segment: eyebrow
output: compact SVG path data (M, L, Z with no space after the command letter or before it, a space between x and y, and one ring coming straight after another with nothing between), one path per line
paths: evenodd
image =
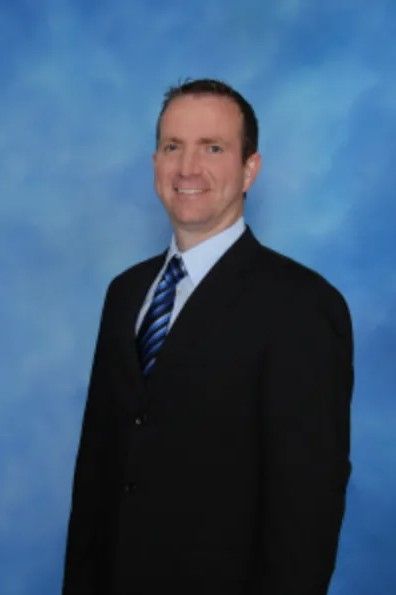
M167 137L160 138L160 143L169 142L180 143L184 142L182 140L176 137L172 136L165 136Z
M221 144L226 145L228 144L226 140L221 137L202 137L198 139L198 144L204 145L215 144ZM165 142L173 142L179 144L183 144L184 142L183 140L177 137L173 136L168 136L170 137L165 137L160 140L161 144Z
M203 138L199 139L199 144L222 144L224 145L229 144L221 137L201 137Z

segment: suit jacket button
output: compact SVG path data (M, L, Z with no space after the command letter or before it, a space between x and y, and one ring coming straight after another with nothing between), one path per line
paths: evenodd
M134 420L134 422L136 426L140 426L146 423L147 419L147 417L144 413L142 416L137 416Z
M130 483L125 484L123 490L125 494L129 494L133 493L136 489L136 485L134 482L130 482Z

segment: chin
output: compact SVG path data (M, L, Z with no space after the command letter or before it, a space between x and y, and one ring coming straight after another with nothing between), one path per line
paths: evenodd
M204 217L195 216L186 214L178 214L171 218L175 226L179 227L181 229L190 230L192 231L198 229L204 229L209 226L208 223L208 219Z

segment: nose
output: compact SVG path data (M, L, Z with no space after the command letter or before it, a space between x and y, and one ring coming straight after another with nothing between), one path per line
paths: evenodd
M200 173L200 162L199 155L196 149L190 148L185 147L180 155L179 170L180 175L185 177L198 174Z

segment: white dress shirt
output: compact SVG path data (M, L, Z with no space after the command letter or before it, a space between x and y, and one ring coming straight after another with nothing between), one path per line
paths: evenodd
M183 307L190 296L202 280L220 258L239 238L245 230L245 225L243 217L240 217L234 224L219 233L183 252L178 249L174 234L172 237L171 243L163 266L154 280L147 293L136 321L135 330L135 334L137 334L152 300L155 289L170 259L175 255L180 256L182 260L187 273L185 277L179 281L176 290L175 300L170 320L169 327L170 328Z

